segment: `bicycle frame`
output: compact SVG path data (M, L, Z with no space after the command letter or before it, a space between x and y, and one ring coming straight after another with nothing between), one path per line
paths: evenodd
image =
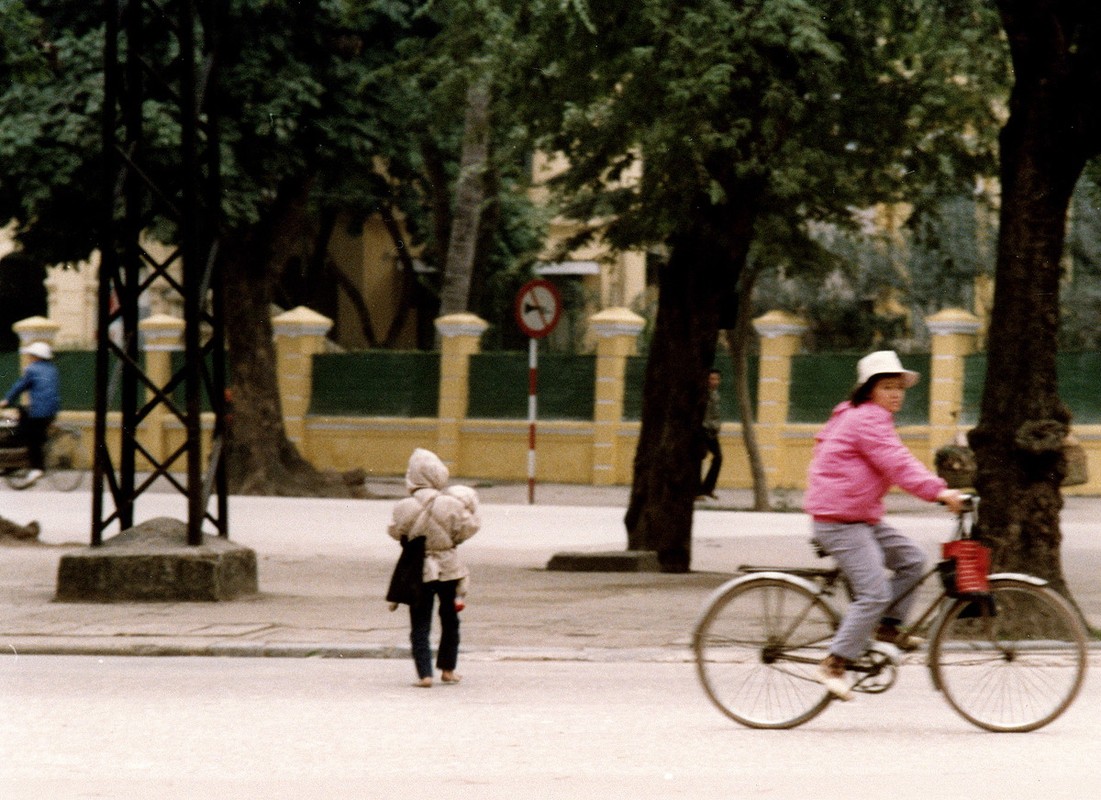
M831 598L839 579L844 580L840 568L802 568L756 567L743 565L740 569L746 574L744 581L765 578L787 582L801 587L820 597ZM902 628L903 634L912 634L923 629L939 613L940 619L933 621L929 628L928 636L931 640L936 634L953 599L943 587L916 619ZM977 498L971 495L957 517L956 529L952 540L969 538L977 508ZM989 576L991 580L1012 579L1038 586L1046 586L1048 581L1021 573L997 573ZM902 599L921 589L931 577L939 573L939 566L934 566L923 574L919 580L897 599ZM784 654L783 659L797 663L816 663L802 656ZM785 636L800 625L810 606L793 621ZM854 665L854 671L865 671Z
M745 569L751 574L747 577L759 577L766 573L770 578L784 579L797 577L800 573L822 578L820 584L800 578L797 582L820 596L831 597L838 578L844 578L839 569L808 569L788 571L775 571L762 572L750 567ZM957 599L942 588L916 619L900 629L902 634L912 634L923 629L938 613L941 617L930 624L928 634L930 640L935 638L953 601ZM969 538L977 510L977 496L967 496L965 507L957 515L956 529L952 540ZM1007 572L990 574L989 581L1014 580L1040 587L1049 585L1046 580L1028 574ZM939 574L939 567L935 565L897 599L902 599L921 589L931 577ZM803 663L809 660L798 656L785 656L786 660ZM868 672L855 664L850 669L859 672ZM934 675L934 686L939 692L941 688Z
M932 598L911 624L900 626L904 635L919 631L930 640L925 660L934 688L958 714L980 728L996 732L1033 731L1048 724L1064 712L1077 695L1087 668L1087 634L1072 606L1049 589L1047 581L1030 575L1006 572L989 575L990 585L981 595L956 592L948 580L922 594ZM741 575L714 590L694 629L692 643L699 678L708 697L724 714L747 727L774 729L796 727L820 714L834 698L823 684L820 665L843 615L831 599L840 584L852 592L839 567L797 568L742 565ZM904 661L899 646L873 640L863 654L845 667L856 682L845 681L852 691L878 695L894 686ZM978 498L960 509L954 539L970 538ZM910 600L940 570L939 565L921 573L902 596Z

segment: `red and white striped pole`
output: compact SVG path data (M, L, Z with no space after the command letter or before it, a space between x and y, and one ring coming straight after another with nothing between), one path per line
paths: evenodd
M528 407L529 435L528 462L528 504L535 504L535 489L536 457L535 453L536 439L537 382L537 360L538 340L534 337L529 339L529 384Z
M543 279L535 279L525 284L516 295L514 311L518 326L529 338L529 400L528 496L529 504L534 504L535 490L535 463L537 388L537 356L538 340L550 334L557 324L561 311L561 297L554 285Z

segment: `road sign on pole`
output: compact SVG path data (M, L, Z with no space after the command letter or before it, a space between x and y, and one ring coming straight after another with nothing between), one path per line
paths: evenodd
M556 286L544 279L536 279L525 284L518 293L515 305L515 314L518 325L527 336L537 339L543 338L553 331L559 320L561 313L561 298Z
M528 504L534 504L535 488L535 453L537 406L537 362L538 340L550 334L558 323L561 313L561 298L556 286L543 279L536 279L525 284L518 293L515 304L515 315L518 326L529 337L529 395L528 410L529 432L528 465Z

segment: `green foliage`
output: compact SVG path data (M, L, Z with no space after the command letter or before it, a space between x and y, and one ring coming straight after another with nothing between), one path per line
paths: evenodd
M810 324L809 346L816 351L845 350L865 351L874 346L890 347L908 353L929 347L928 336L921 319L945 307L973 308L976 277L993 274L996 231L995 211L983 199L968 195L946 198L921 215L920 225L889 232L869 224L856 231L834 226L814 226L809 248L794 241L784 243L770 253L759 247L754 257L772 264L789 264L791 252L799 253L800 269L766 270L756 291L756 304L762 308L778 308L801 314Z
M658 0L589 2L585 19L548 0L530 2L529 45L516 65L518 98L526 103L540 145L567 154L572 168L559 181L568 214L579 219L617 217L608 228L608 239L621 248L668 241L705 204L737 203L743 186L762 181L766 189L760 213L849 224L849 209L874 202L914 197L925 187L962 189L976 172L992 172L995 122L990 81L1005 87L1005 56L989 45L997 23L981 3L879 2L868 0L753 0L737 3L703 0L672 4ZM642 164L639 182L616 183Z
M447 204L458 176L463 114L468 86L477 81L489 86L491 135L486 180L492 190L482 217L483 227L489 225L492 237L482 236L471 305L494 325L512 310L493 301L501 283L512 285L512 272L526 278L541 243L543 219L528 200L529 166L513 108L497 99L498 77L510 71L509 58L514 22L508 4L492 0L430 0L419 5L409 17L392 62L378 71L376 79L384 88L387 116L401 126L401 132L386 139L400 147L384 151L388 174L402 180L403 205L417 245L424 245L422 259L442 271L444 267L452 214ZM423 213L426 205L436 208L433 215Z
M874 340L899 341L907 334L902 319L875 315L875 299L887 287L897 288L908 304L927 312L961 299L945 291L945 283L965 287L981 266L954 225L960 212L944 205L972 195L975 177L996 175L996 136L1009 82L1007 55L996 12L978 0L879 2L872 0L800 0L728 2L590 2L584 18L549 0L531 3L530 43L518 63L518 102L527 102L536 142L567 155L572 168L556 180L563 211L571 217L607 225L606 240L620 248L667 246L710 207L750 203L755 227L740 236L752 243L746 279L760 275L769 306L793 308L809 317L819 346L863 347ZM853 209L904 201L914 208L906 248L867 238ZM739 246L725 230L712 233L734 253ZM913 280L900 268L912 257ZM586 230L571 245L593 235Z
M1067 257L1066 262L1069 268L1065 289L1062 293L1062 314L1060 336L1060 348L1064 350L1101 350L1101 281L1101 183L1101 160L1096 160L1089 165L1074 194L1068 226Z
M309 219L301 231L282 231L284 253L273 253L274 264L298 256L297 264L309 262L321 213L338 209L355 225L382 209L403 220L411 237L399 245L415 252L424 246L422 260L441 269L439 231L447 231L449 192L454 180L462 119L461 94L469 77L493 62L493 29L506 36L505 17L487 0L472 3L383 0L321 0L309 4L285 0L231 0L225 9L218 91L213 101L220 109L223 212L228 230L247 230L305 187ZM101 204L100 148L104 41L101 5L77 0L0 0L0 221L17 220L23 250L40 264L83 260L94 249ZM489 273L530 262L535 249L531 210L522 194L523 165L513 140L515 126L507 114L499 113L497 197L492 229L485 236ZM170 105L153 99L145 104L145 158L153 175L164 175L174 168L180 130ZM176 234L164 219L149 218L149 227L168 241Z
M19 339L12 329L14 323L35 315L45 315L47 311L47 301L44 283L45 271L41 266L26 258L23 254L17 252L6 255L0 261L0 352L13 351L19 347Z
M25 248L39 264L79 260L94 247L100 130L98 117L102 103L102 32L84 27L58 31L31 12L37 4L6 0L0 6L0 28L3 46L0 50L0 221L18 220L22 226L18 232ZM38 227L29 223L40 220L56 220L58 224ZM84 21L78 13L73 24Z
M339 208L360 221L383 206L401 214L423 261L440 268L449 218L444 199L455 181L464 89L476 77L490 75L494 85L492 160L497 182L478 311L497 326L510 326L509 292L528 276L540 225L524 194L529 144L567 153L573 167L557 181L561 209L576 219L609 221L606 239L622 249L666 244L705 209L755 198L754 258L785 275L825 276L857 251L815 243L813 222L852 227L851 208L902 197L916 205L915 225L934 215L943 194L966 188L975 172L992 173L996 106L1008 74L997 20L980 0L772 0L663 2L659 0L469 0L329 0L308 4L279 0L235 0L228 5L221 83L224 211L231 227L250 225L263 217L290 184L306 183L313 210ZM42 263L79 260L93 249L99 196L101 7L73 0L0 0L0 218L19 220L23 248ZM166 107L148 104L147 123L162 164L170 164L177 127ZM959 259L929 256L946 269L920 271L922 276L954 274ZM871 277L892 275L870 262Z

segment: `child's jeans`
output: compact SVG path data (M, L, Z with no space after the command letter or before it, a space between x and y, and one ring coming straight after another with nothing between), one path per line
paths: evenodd
M441 624L441 634L436 665L441 671L453 671L456 667L460 637L459 632L459 617L455 604L457 580L447 581L433 581L424 583L421 601L410 607L412 653L418 675L421 679L433 677L430 639L432 615L435 598L439 597L439 616Z

